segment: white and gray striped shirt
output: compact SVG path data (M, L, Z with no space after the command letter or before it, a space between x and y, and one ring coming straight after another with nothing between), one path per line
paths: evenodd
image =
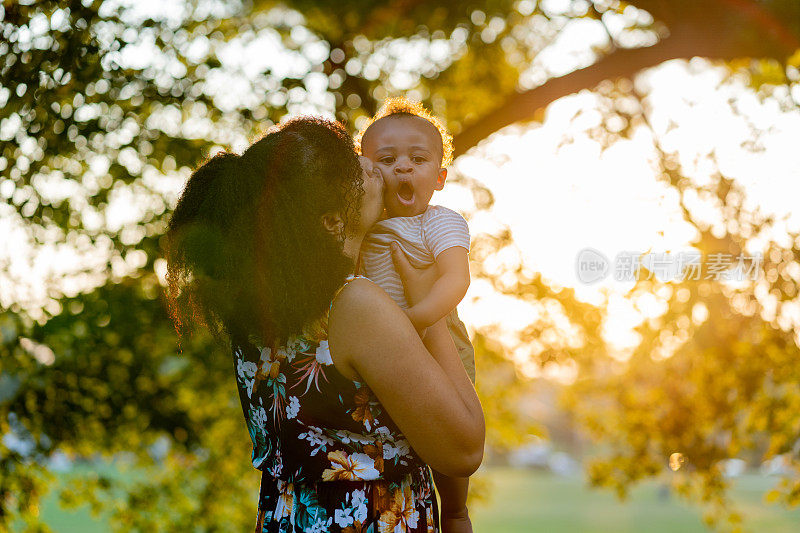
M365 237L361 249L361 258L364 275L384 289L401 308L409 308L404 294L402 282L394 267L389 246L392 241L397 242L408 258L411 265L417 268L423 268L432 265L440 253L451 247L460 246L469 250L470 239L468 223L460 214L443 206L429 205L424 213L410 217L394 217L379 221L370 230Z

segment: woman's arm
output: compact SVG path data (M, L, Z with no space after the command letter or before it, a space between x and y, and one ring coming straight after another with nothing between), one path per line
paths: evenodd
M431 326L428 333L433 353L428 351L405 314L381 288L368 280L356 279L348 284L337 297L329 317L329 343L332 357L337 363L353 370L373 392L422 460L438 471L454 477L468 477L478 468L482 460L485 436L485 424L479 400L464 370L443 319Z
M422 330L449 314L465 296L470 283L468 250L460 246L455 246L445 250L438 255L436 262L440 276L432 286L429 293L417 303L406 310L410 320L418 330Z

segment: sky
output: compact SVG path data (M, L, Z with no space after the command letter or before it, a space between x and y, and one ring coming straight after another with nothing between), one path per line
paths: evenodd
M451 173L476 180L492 191L496 202L490 212L470 217L471 235L508 226L527 266L557 285L574 288L579 299L597 304L607 300L610 312L604 333L613 347L623 353L639 341L632 330L645 316L659 312L658 300L636 304L623 296L633 282L614 281L613 275L591 285L578 280L575 262L580 250L589 247L613 259L618 252L631 251L640 253L687 250L694 230L682 220L675 192L656 180L652 134L646 127L604 150L586 131L600 124L602 97L588 89L551 103L541 123L508 126L456 160ZM704 183L713 169L706 154L714 150L720 170L746 187L749 205L786 217L789 228L800 229L800 213L793 209L800 194L800 166L796 164L797 141L800 137L800 107L788 113L779 109L776 98L761 99L738 77L731 78L723 68L697 57L691 61L671 61L640 73L633 81L638 91L647 94L647 117L665 151L678 151L684 167L695 182ZM0 261L15 282L0 284L0 307L24 300L43 303L51 313L59 310L47 296L60 291L70 296L95 283L112 243L101 240L95 247L79 240L31 252L25 230L5 214L9 206L0 204ZM219 81L220 106L251 101L244 80L267 67L278 73L295 74L329 52L307 32L298 31L291 34L302 45L299 51L283 50L274 31L244 37L219 54L235 73ZM520 81L528 87L542 82L541 74L560 75L593 62L591 47L607 44L608 34L583 20L564 27L553 45L539 55ZM485 283L474 281L458 312L470 329L497 324L501 335L512 345L514 332L528 324L537 312L532 306L497 295ZM376 72L393 64L395 85L414 84L412 74L426 61L442 68L463 50L465 35L454 35L422 50L415 40L392 43L364 64L350 66ZM305 100L298 100L288 107L295 113L318 112L332 105L326 79L316 79L310 72ZM471 192L457 183L449 183L431 201L467 213L474 211ZM111 224L121 227L136 222L135 202L121 193L112 200L108 215ZM180 169L170 177L145 172L145 182L174 199L188 175L188 169ZM179 2L139 2L127 15L133 18L163 9L165 17L180 17ZM145 34L138 45L124 52L129 62L158 56ZM116 276L139 267L145 258L133 253L113 263ZM608 21L612 34L620 36L625 23L613 18ZM695 208L713 222L714 213L697 202ZM540 371L520 358L525 371L533 377ZM760 150L751 150L754 130L759 132ZM233 149L243 149L246 138L232 139ZM54 276L63 280L57 288L44 281ZM795 84L794 100L800 103L800 88ZM646 15L636 11L630 16L646 21ZM550 8L557 11L564 2L550 2ZM0 197L12 194L0 188ZM95 170L102 175L102 160ZM205 53L200 41L197 54ZM163 261L156 268L163 273ZM774 238L781 239L780 227ZM671 121L677 126L667 131Z

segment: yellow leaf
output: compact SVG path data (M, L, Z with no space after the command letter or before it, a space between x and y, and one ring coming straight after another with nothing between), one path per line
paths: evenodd
M796 68L800 68L800 48L795 51L793 55L789 57L787 64Z

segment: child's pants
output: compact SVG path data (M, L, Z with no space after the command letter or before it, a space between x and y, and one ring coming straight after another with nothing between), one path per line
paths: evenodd
M446 318L446 323L459 355L464 366L471 381L475 386L476 380L476 374L474 352L468 333L464 324L458 316L456 308Z

